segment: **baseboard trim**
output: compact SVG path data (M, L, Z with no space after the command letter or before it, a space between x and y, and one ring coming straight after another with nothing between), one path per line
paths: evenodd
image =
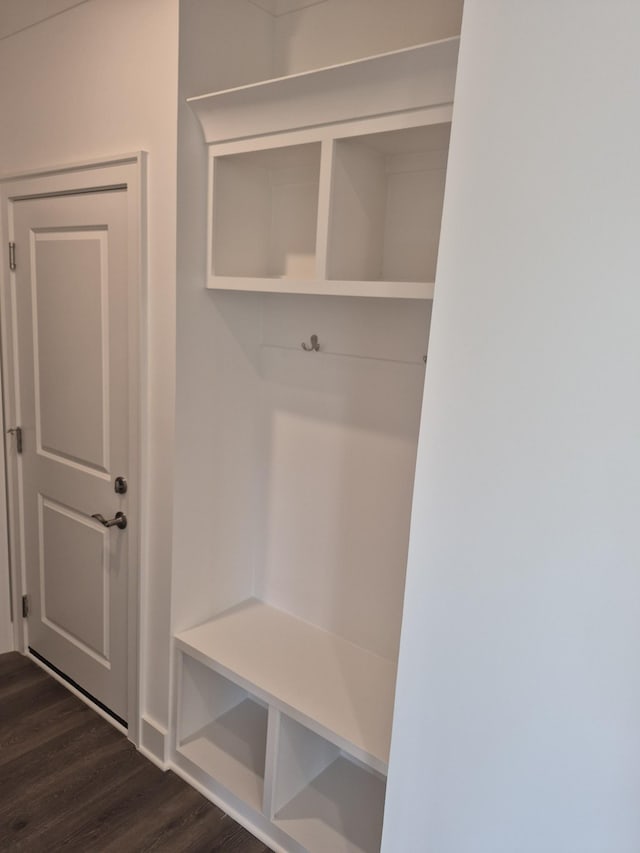
M230 817L268 847L274 853L305 853L304 849L292 839L284 840L287 836L275 828L265 816L252 816L250 807L245 811L234 804L235 798L225 796L223 787L214 782L207 783L203 780L206 774L202 773L203 779L199 779L191 772L180 764L180 757L176 756L177 760L168 761L168 768Z
M140 752L162 770L166 771L169 766L166 759L168 732L166 728L149 716L143 715L141 719L140 732L140 743L138 748Z

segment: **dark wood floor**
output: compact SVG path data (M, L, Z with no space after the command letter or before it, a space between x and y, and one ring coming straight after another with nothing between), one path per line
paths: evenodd
M170 771L165 774L138 753L122 735L28 659L16 653L0 655L0 851L67 851L127 853L158 850L164 853L269 853L267 848Z

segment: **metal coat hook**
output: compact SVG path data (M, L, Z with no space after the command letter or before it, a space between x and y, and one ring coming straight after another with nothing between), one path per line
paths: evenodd
M302 349L308 352L314 351L317 352L321 349L318 340L318 336L314 333L310 338L310 346L302 342Z

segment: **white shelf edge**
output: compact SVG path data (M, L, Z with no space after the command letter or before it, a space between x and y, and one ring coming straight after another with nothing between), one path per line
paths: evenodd
M249 600L205 624L177 634L175 638L177 648L189 655L338 747L346 753L384 776L388 770L388 759L395 678L395 665L391 662L254 599ZM324 686L318 676L334 663L336 681L344 682L343 667L359 677L366 671L374 672L377 680L375 697L361 702L353 717L358 719L359 725L346 718L336 722L336 715L340 715L337 704L327 710L326 697L334 694L333 685ZM277 652L267 655L265 664L265 650L274 642L278 643L279 624L283 638L287 637L284 656L293 652L300 655L304 647L312 655L308 664L293 666L298 670L292 678L287 671L293 664L274 665L278 658ZM238 638L242 637L253 637L253 646L244 650L239 648ZM315 704L319 695L325 704L324 710ZM331 656L337 653L342 656L336 665ZM305 672L308 676L308 684L304 685Z
M211 290L225 290L229 291L337 296L431 300L434 294L435 282L368 281L271 278L223 276L211 276L206 287Z
M295 721L342 749L345 753L358 760L364 765L376 771L384 777L388 776L388 750L386 750L386 758L381 757L368 749L355 745L352 741L340 735L334 728L324 725L316 716L304 713L298 708L281 699L278 695L258 686L253 682L245 679L237 671L227 668L211 657L183 643L176 637L182 650L209 667L214 671L235 682L252 694L260 698Z
M357 59L292 74L263 80L248 84L189 97L185 100L190 104L196 104L201 101L208 100L238 92L251 91L292 80L301 80L314 77L328 72L377 61L384 58L400 56L423 49L445 44L452 44L459 45L460 38L455 36L435 41L419 44L391 51L388 51Z
M303 127L310 127L416 109L427 106L451 103L453 99L459 42L458 36L287 76L261 81L247 85L191 97L187 99L200 121L206 141L210 143L261 135ZM292 115L297 119L292 127Z

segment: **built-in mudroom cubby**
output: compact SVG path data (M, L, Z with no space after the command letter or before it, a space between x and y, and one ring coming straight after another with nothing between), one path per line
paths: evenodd
M380 849L415 463L452 114L459 14L444 19L441 4L385 1L205 0L189 4L181 29L190 46L182 70L182 190L178 300L178 403L173 605L173 763L177 771L277 850L316 853L374 853Z

